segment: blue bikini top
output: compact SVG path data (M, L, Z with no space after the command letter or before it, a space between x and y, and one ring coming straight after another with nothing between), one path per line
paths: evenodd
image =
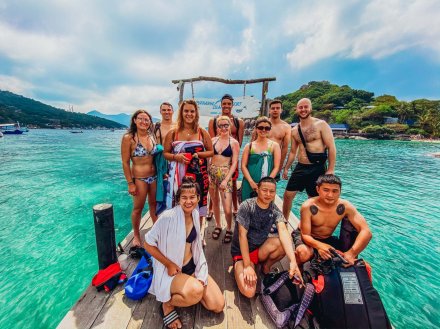
M186 239L187 244L188 243L191 243L196 239L197 235L197 233L195 227L193 226L191 231Z
M214 143L213 147L214 151L214 155L221 155L225 157L232 157L233 152L232 149L230 142L230 136L229 139L229 143L228 147L225 148L222 152L223 153L218 153L218 152L215 147L216 143L217 145L218 140Z
M157 145L150 136L151 141L152 139L153 145L151 151L149 151L144 147L140 141L139 137L137 135L138 140L136 146L133 153L133 157L142 157L154 155L157 151Z

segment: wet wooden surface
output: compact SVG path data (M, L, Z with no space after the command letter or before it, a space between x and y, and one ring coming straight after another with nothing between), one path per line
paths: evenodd
M258 329L269 328L276 328L265 311L258 297L248 299L239 293L234 277L230 249L230 244L223 244L222 239L226 230L223 230L219 240L212 239L211 234L215 226L214 219L204 225L206 242L205 253L208 262L209 272L224 293L226 304L223 313L217 314L208 311L200 304L187 308L181 308L177 309L183 323L183 328L211 328L215 329L250 328ZM95 287L89 286L58 326L58 328L103 328L110 329L131 328L129 329L140 328L145 329L162 328L163 324L159 311L159 304L152 295L148 295L139 301L134 301L125 297L123 285L119 285L116 289L109 293L96 291ZM151 228L152 224L151 218L147 215L142 219L141 226L142 237ZM128 250L132 242L132 232L121 243L125 250ZM130 262L126 272L129 276L136 266L137 260L129 258ZM292 215L289 220L289 230L298 225L298 219ZM283 260L274 265L282 269L288 264ZM278 196L275 201L278 207L282 210L282 201ZM222 217L223 228L226 222Z

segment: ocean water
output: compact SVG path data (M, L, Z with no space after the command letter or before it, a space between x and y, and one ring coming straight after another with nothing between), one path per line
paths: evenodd
M2 284L0 290L0 328L54 328L80 296L97 270L97 261L92 210L93 205L106 202L114 204L116 239L120 242L130 230L131 200L127 193L120 160L120 141L123 131L86 131L82 134L72 134L68 131L54 130L31 130L28 134L0 138L0 239ZM362 255L373 267L374 284L380 293L394 328L440 328L440 287L437 270L440 262L440 177L440 160L428 154L440 151L440 144L412 142L336 140L338 154L336 172L343 179L343 196L352 202L366 218L373 232L373 239ZM293 210L297 216L299 207L306 197L303 192L294 201ZM277 193L282 196L286 181L281 181Z

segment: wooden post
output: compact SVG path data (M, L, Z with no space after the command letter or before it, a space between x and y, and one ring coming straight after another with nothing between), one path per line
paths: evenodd
M268 89L268 81L264 81L263 83L262 90L262 97L261 106L260 115L267 115L266 110L266 96Z
M183 101L184 90L185 82L181 81L178 86L179 92L179 102L178 106L180 107L180 105Z
M96 240L99 269L103 269L116 262L117 262L116 251L116 245L114 225L114 221L113 206L110 204L100 204L93 206L94 223Z

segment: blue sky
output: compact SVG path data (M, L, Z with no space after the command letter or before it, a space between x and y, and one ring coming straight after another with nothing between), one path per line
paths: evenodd
M159 103L166 100L177 104L178 92L170 80L203 75L242 79L276 76L277 81L269 85L269 98L294 91L307 82L324 80L374 92L376 96L384 94L392 94L403 100L421 98L440 99L440 0L338 1L301 1L283 0L265 1L142 1L138 0L116 1L65 1L0 0L0 89L15 92L66 109L72 104L75 111L86 112L94 109L109 114L134 112L138 108L146 108L157 116ZM232 87L213 83L198 83L194 85L196 97L216 97L228 92L238 96L243 94L243 86ZM246 94L261 95L261 85L247 87ZM190 89L187 85L185 96L191 97Z

